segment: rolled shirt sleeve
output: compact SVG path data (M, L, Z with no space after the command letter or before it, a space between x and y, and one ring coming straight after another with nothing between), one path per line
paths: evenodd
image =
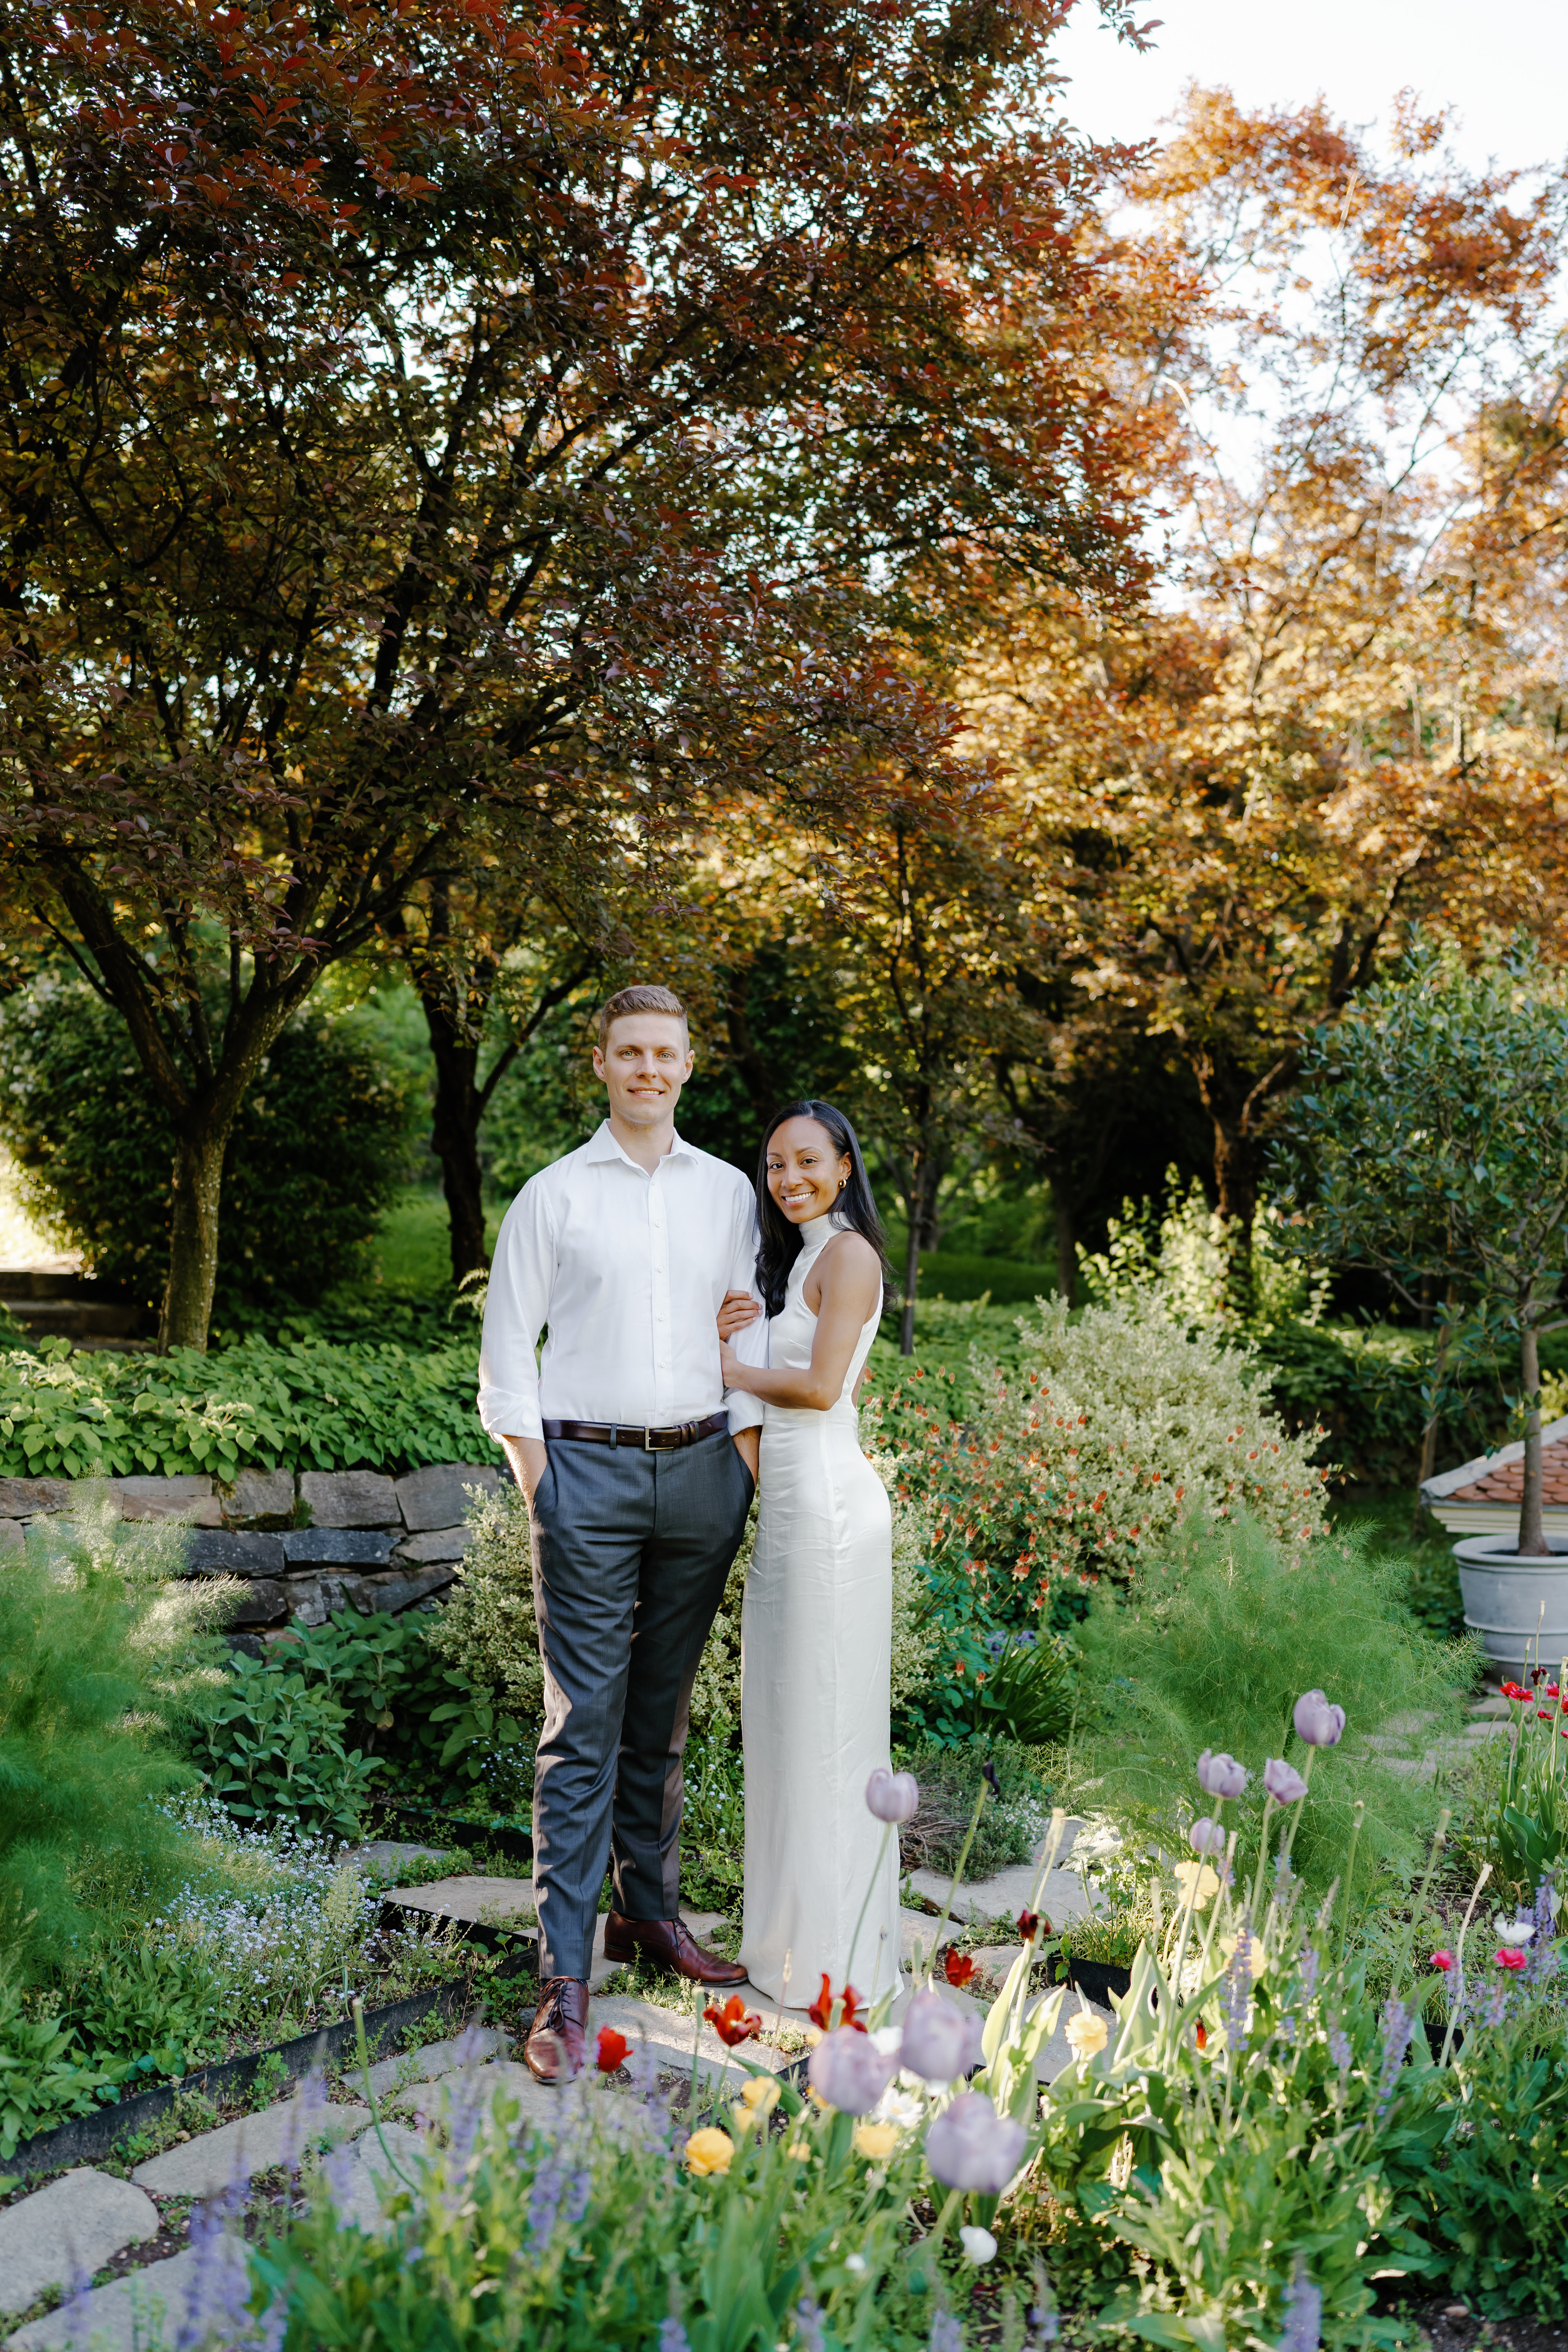
M492 1437L542 1438L537 1353L538 1339L549 1318L555 1265L555 1239L547 1189L536 1178L524 1186L504 1219L498 1239L488 1288L480 1346L478 1409L482 1425Z

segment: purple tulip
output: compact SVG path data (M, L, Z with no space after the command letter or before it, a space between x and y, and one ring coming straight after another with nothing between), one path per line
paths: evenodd
M920 1800L918 1782L911 1774L893 1772L879 1765L872 1771L866 1788L866 1802L872 1815L885 1823L893 1824L908 1822L916 1814Z
M1226 1842L1226 1832L1222 1825L1207 1817L1201 1817L1192 1824L1187 1835L1188 1843L1199 1855L1224 1852Z
M934 2178L950 2189L999 2196L1006 2187L1023 2158L1027 2137L1026 2126L998 2117L991 2099L983 2093L961 2093L930 2126L925 2141L926 2158Z
M900 2067L898 2050L883 2054L869 2035L848 2027L841 2027L825 2037L812 2051L806 2070L809 2085L826 2104L846 2114L865 2115L877 2105Z
M1293 1713L1295 1731L1305 1744L1316 1748L1331 1747L1338 1743L1342 1735L1346 1719L1343 1707L1328 1702L1321 1688L1306 1692L1297 1702Z
M931 1988L914 1995L904 2016L900 2063L931 2084L950 2083L980 2062L983 2021L973 2011L963 2009Z
M1248 1778L1247 1771L1235 1758L1223 1751L1217 1753L1205 1749L1198 1759L1196 1770L1200 1784L1207 1794L1224 1800L1235 1799L1243 1795Z
M1266 1763L1262 1778L1266 1790L1279 1805L1288 1805L1298 1801L1307 1795L1307 1781L1282 1759L1270 1759Z

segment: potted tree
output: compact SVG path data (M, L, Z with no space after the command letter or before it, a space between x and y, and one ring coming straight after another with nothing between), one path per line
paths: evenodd
M1373 985L1331 1027L1316 1032L1303 1056L1303 1085L1280 1161L1294 1240L1318 1258L1376 1266L1406 1299L1440 1296L1442 1326L1429 1402L1436 1416L1445 1380L1466 1350L1517 1341L1523 1436L1522 1499L1518 1534L1471 1538L1455 1546L1468 1622L1500 1666L1568 1656L1568 1541L1543 1531L1540 1339L1568 1323L1563 1284L1568 1258L1568 982L1518 940L1467 968L1455 950L1415 940L1401 979Z

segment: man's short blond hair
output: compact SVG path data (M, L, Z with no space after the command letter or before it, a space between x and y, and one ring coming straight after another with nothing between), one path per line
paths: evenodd
M601 1010L598 1024L598 1043L601 1053L605 1050L611 1024L618 1018L639 1013L657 1013L679 1018L689 1037L686 1008L673 991L661 985L637 984L622 989L610 998Z

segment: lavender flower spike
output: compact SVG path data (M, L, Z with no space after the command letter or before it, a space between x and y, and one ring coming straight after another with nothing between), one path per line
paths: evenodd
M1281 1807L1294 1803L1306 1797L1308 1785L1304 1778L1282 1759L1271 1759L1266 1762L1262 1778L1266 1790Z
M1292 1717L1296 1732L1305 1744L1315 1748L1331 1747L1339 1743L1345 1727L1346 1718L1343 1707L1329 1702L1322 1689L1314 1689L1304 1694L1296 1703Z
M1318 2352L1321 2330L1322 2295L1307 2273L1303 2258L1298 2254L1292 2283L1284 2297L1285 2323L1278 2352Z
M1196 1769L1200 1784L1207 1794L1223 1800L1237 1798L1243 1794L1249 1776L1236 1759L1224 1751L1217 1753L1205 1749L1198 1759Z

